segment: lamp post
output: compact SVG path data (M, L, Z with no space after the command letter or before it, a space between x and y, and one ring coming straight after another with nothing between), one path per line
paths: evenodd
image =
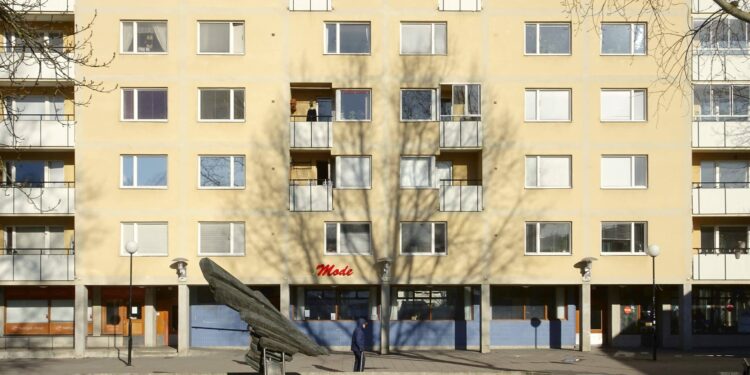
M130 256L129 291L129 298L127 315L128 319L128 349L127 366L132 366L131 360L132 352L132 289L133 259L133 255L137 252L138 248L138 243L134 241L130 241L125 245L125 249Z
M646 251L652 260L652 322L653 336L652 351L653 349L652 358L654 361L657 360L657 336L656 317L657 313L656 298L655 268L655 259L660 253L660 249L659 245L653 244L654 245L649 245Z

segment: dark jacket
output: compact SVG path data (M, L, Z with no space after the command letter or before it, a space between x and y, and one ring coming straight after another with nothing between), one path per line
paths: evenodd
M364 318L358 318L355 329L352 335L351 346L351 350L354 352L361 352L365 350L365 334L363 326L366 321Z
M317 110L314 108L309 108L306 115L306 121L313 122L317 121Z

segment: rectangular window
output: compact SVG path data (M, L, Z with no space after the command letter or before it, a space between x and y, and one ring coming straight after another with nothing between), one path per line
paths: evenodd
M400 162L400 188L433 188L433 179L434 157L430 156L421 157L415 156L402 156Z
M474 317L471 305L465 306L462 300L463 293L458 287L432 287L428 288L410 287L394 287L393 315L399 320L423 321L430 320L470 320Z
M232 89L199 89L200 102L200 120L205 121L237 121L244 120L245 90L241 88L234 88Z
M694 112L696 121L747 121L750 116L750 86L746 85L694 85Z
M447 31L447 23L401 23L401 54L406 55L445 55L447 47Z
M244 54L244 38L245 26L243 22L198 22L198 30L199 36L198 53L207 54Z
M527 89L525 92L525 121L571 121L571 90L567 89Z
M750 294L746 288L726 285L715 286L701 285L696 285L692 291L693 320L692 334L699 335L707 334L714 335L743 335L745 338L750 331L747 327L747 317L750 313ZM731 305L734 309L728 309Z
M167 188L167 155L121 155L121 187L126 188Z
M528 55L567 55L571 54L571 31L569 23L525 23L525 53Z
M356 320L359 318L371 318L371 295L369 290L364 288L352 288L344 287L332 288L328 287L304 288L300 287L295 289L294 296L298 301L301 296L304 302L303 311L297 312L296 320Z
M631 24L625 23L602 23L601 48L601 54L606 55L646 55L646 24L640 23L635 23Z
M697 31L697 35L694 39L696 49L701 50L738 50L736 51L726 51L736 53L736 52L745 53L748 47L748 27L747 22L730 17L714 17L709 23L704 25L707 20L701 19L694 20L693 26L693 30Z
M440 96L439 100L440 106L440 121L477 121L481 120L481 86L478 84L440 84Z
M198 255L211 255L215 256L228 255L244 255L245 251L245 226L244 222L199 222L199 244Z
M600 100L600 111L601 121L627 122L630 121L645 121L647 110L646 90L640 89L614 90L606 89L601 91Z
M646 222L602 222L601 226L602 248L602 253L632 254L639 253L643 254L647 245L646 238Z
M571 230L572 226L570 222L526 222L526 254L570 254L571 246Z
M401 89L401 121L436 121L436 90L432 89Z
M370 121L371 117L371 90L367 89L340 89L336 91L336 112L338 121Z
M121 53L167 53L167 21L121 21Z
M701 169L700 188L726 188L730 189L739 188L748 188L748 183L750 175L749 164L747 161L702 161L700 165Z
M6 187L11 185L19 187L67 187L64 170L65 166L63 160L17 160L15 161L5 161L4 170L0 170L0 174L3 178L2 180L6 185Z
M167 92L167 88L124 88L122 91L122 120L127 121L167 120L168 109Z
M367 156L336 156L336 188L365 189L371 188L371 157Z
M199 182L201 188L245 188L245 156L227 156L199 156L200 173Z
M525 164L526 166L526 175L525 179L527 188L571 188L571 156L526 156Z
M121 244L120 255L125 256L131 255L126 251L125 246L129 241L134 241L138 244L138 248L134 256L168 256L168 224L165 222L123 222L121 225Z
M401 254L408 255L417 255L421 254L430 255L442 255L446 254L447 248L447 224L443 222L401 222Z
M371 228L370 223L353 223L349 222L335 223L330 222L325 224L325 254L355 254L362 255L371 253Z
M602 156L601 163L601 188L647 188L647 156L638 156L618 155L616 156Z
M748 249L748 236L750 229L746 226L701 226L701 253L733 253L737 250L744 250Z
M325 23L324 50L326 54L369 54L371 42L370 23Z

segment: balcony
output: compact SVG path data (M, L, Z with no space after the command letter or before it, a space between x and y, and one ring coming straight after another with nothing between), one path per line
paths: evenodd
M289 11L332 11L332 0L289 0Z
M694 250L692 265L693 269L693 280L746 280L750 279L750 255L747 248L741 249L704 249L700 248Z
M713 0L692 0L692 13L712 13L722 10Z
M53 249L49 248L41 249L27 249L4 249L0 255L0 281L70 281L74 280L75 274L75 258L73 249Z
M12 117L5 117L2 121L4 126L0 130L0 147L25 148L72 148L75 144L75 123L73 115L41 115L19 114Z
M443 11L459 11L476 12L482 10L482 0L438 0L438 10Z
M46 81L67 81L76 76L75 75L74 65L71 63L57 52L52 52L55 63L49 58L41 58L42 55L34 55L32 51L14 50L6 50L2 52L3 56L1 58L9 69L0 70L0 80L10 80L16 83L26 81L33 84L38 82L43 83Z
M0 215L68 215L74 213L75 193L74 183L70 182L45 182L43 183L10 183L0 184Z
M440 211L445 212L479 212L483 210L483 187L480 180L440 180L439 191Z
M59 13L74 12L75 0L14 0L13 8L22 12L37 13L37 12L44 13Z
M713 121L716 117L712 117L710 121L694 121L692 125L692 148L719 149L744 148L750 148L750 123L745 118L741 121Z
M698 215L745 215L750 214L750 183L746 182L700 182L698 183L693 183L692 204L693 214Z
M477 118L475 119L469 116L441 116L440 127L440 148L451 148L455 149L466 148L481 148L483 139L482 128L482 122Z
M316 212L333 211L332 197L333 185L331 180L323 179L291 179L289 187L289 210L297 212Z
M331 116L317 116L314 121L307 121L309 117L303 116L291 116L291 120L289 124L290 144L290 148L333 148L333 136Z
M699 50L694 54L692 64L693 68L693 80L698 81L743 81L750 80L750 59L747 55L745 50L719 49L709 49L707 50Z

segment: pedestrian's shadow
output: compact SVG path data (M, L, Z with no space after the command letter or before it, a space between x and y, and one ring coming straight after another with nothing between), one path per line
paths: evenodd
M327 367L326 366L318 365L313 365L313 367L315 367L317 369L329 372L344 372L344 371Z

